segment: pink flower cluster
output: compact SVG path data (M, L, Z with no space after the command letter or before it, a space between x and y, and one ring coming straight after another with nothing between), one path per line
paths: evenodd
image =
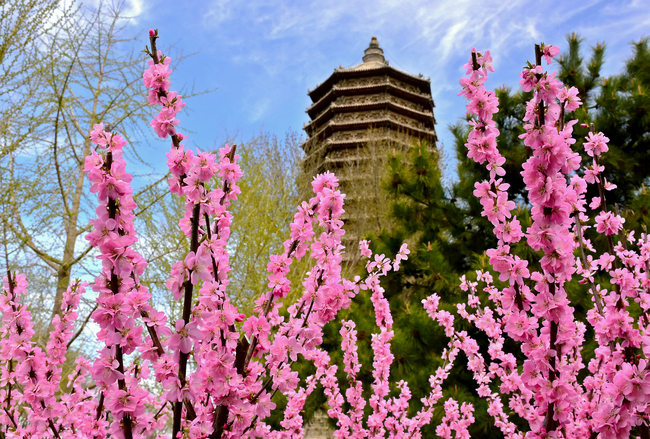
M86 158L85 169L92 184L90 191L98 194L99 205L96 210L98 218L91 221L95 230L85 236L91 244L99 249L103 272L96 278L92 288L97 294L97 308L91 317L100 329L96 338L105 344L89 371L97 385L100 396L96 416L79 428L81 433L122 436L130 438L148 434L160 425L158 420L144 409L156 399L139 383L149 374L149 362L157 360L154 367L164 362L164 351L160 338L169 334L164 314L156 312L149 304L151 295L139 280L147 264L142 256L132 248L137 239L133 223L136 205L132 198L131 175L127 173L122 148L126 143L122 137L105 130L104 124L96 124L91 134L91 140L99 149ZM143 356L144 364L133 363L128 368L125 357L137 351ZM105 408L112 413L112 422L108 423L101 411ZM142 336L144 327L148 332L146 339Z
M186 199L185 214L178 225L190 240L190 252L173 266L167 286L183 308L183 317L168 325L166 315L150 306L151 295L139 280L147 264L133 246L137 241L133 220L135 204L123 154L124 139L98 123L89 135L96 148L85 160L85 170L98 203L92 231L86 237L98 250L102 268L91 288L97 293L97 308L92 314L102 346L93 362L80 357L65 389L59 390L61 372L84 284L74 283L64 297L62 318L55 318L46 356L31 340L34 333L28 312L18 299L27 286L23 276L7 276L0 306L4 317L0 339L0 366L3 434L9 437L98 438L163 438L168 419L172 421L172 437L193 439L254 437L295 438L304 435L302 412L306 399L320 383L326 387L332 415L339 422L338 438L353 432L358 437L383 437L386 432L399 436L419 437L420 428L430 421L433 408L442 395L441 384L450 367L442 368L432 382L434 389L425 410L411 419L407 417L410 392L406 383L396 383L397 397L390 397L392 318L379 279L408 258L409 251L404 244L394 260L370 252L367 242L361 242L362 253L368 257L367 276L350 281L341 276L344 195L339 191L337 178L329 172L318 176L312 182L314 197L299 206L290 227L290 236L280 254L271 256L268 266L268 291L256 301L255 314L247 318L231 303L227 293L229 266L228 242L232 215L228 209L239 193L237 181L242 176L234 146L226 146L215 153L187 150L181 143L185 137L175 130L183 101L170 89L170 60L155 49L157 33L150 31L152 61L143 76L151 104L162 106L152 125L159 137L173 140L168 157L170 192ZM336 368L322 349L323 328L362 289L370 290L380 332L373 335L374 394L369 403L374 413L364 426L362 386L355 378L359 371L353 322L344 324L346 371L355 383L345 394L352 408L346 413L335 376ZM292 287L287 277L293 260L305 257L308 252L314 264L301 285L302 298L287 308L288 319L280 314L282 302ZM280 391L288 400L280 431L273 431L264 421L275 407L273 398ZM292 364L301 356L314 363L318 371L302 385ZM155 381L163 392L149 392Z
M441 384L448 375L454 359L458 352L458 348L445 352L444 357L449 363L438 369L435 375L431 377L432 393L423 400L426 408L409 418L409 404L411 393L407 384L402 381L393 385L389 382L390 368L394 358L390 350L393 331L389 305L379 281L394 265L408 258L409 250L403 245L395 260L391 261L383 255L375 255L374 260L367 241L362 241L360 245L362 254L369 258L366 266L368 275L363 279L357 277L355 281L356 289L370 290L379 332L372 335L372 348L374 352L372 394L369 401L365 400L362 394L362 382L357 379L361 366L358 362L357 345L357 336L354 321L343 321L341 330L344 368L350 385L343 396L336 378L337 366L331 365L329 356L326 352L318 350L309 353L306 357L314 362L317 368L316 374L308 380L306 390L298 393L301 403L295 409L303 408L304 397L310 395L318 381L323 384L330 408L328 414L337 421L337 428L334 433L335 438L382 438L386 437L403 438L411 437L420 439L422 427L430 422L435 406L442 396ZM470 424L471 407L464 406L462 419L449 419L450 428L459 429ZM372 411L364 423L364 408L369 404ZM301 437L303 431L296 431L292 437ZM351 409L345 411L343 405L347 403ZM397 391L397 395L390 397L391 391Z
M650 396L647 374L647 359L636 353L643 345L644 355L650 354L646 347L649 302L648 240L645 234L639 242L639 252L628 249L625 241L635 243L633 233L628 234L623 230L624 218L606 209L604 190L616 187L598 178L602 169L597 158L607 150L607 137L593 131L586 139L585 150L593 159L593 165L580 169L580 155L571 150L573 121L564 122L565 115L580 106L577 90L564 87L555 77L544 72L540 60L544 57L548 63L560 52L552 46L537 47L537 64L525 68L520 82L524 90L534 92L526 111L523 142L532 152L521 173L527 189L533 223L526 232L527 243L534 251L541 251L540 270L530 273L528 262L510 254L510 244L519 241L522 235L519 223L513 228L506 225L514 204L508 201L504 186L495 176L505 175L499 170L504 161L498 152L491 128L491 111L485 112L483 84L487 73L481 62L485 58L475 53L467 67L471 77L461 80L462 92L470 101L467 111L475 116L467 144L469 157L480 163L487 161L491 180L476 184L475 195L481 198L485 216L494 224L498 247L487 252L492 266L506 286L503 290L495 287L490 273L478 271L476 283L462 277L461 289L469 292L468 303L458 305L458 315L472 323L489 337L489 364L479 352L477 343L464 332L455 330L453 315L437 309L439 298L435 295L424 301L425 308L450 337L449 347L464 350L479 388L477 393L488 400L488 412L506 437L523 438L504 410L502 397L507 397L510 410L529 422L530 429L525 438L627 437L635 425L647 434L648 403ZM577 375L585 367L581 354L587 326L575 318L564 287L576 274L581 276L580 282L589 284L595 308L589 311L588 322L596 333L596 356L588 365L589 375L581 382ZM595 250L583 232L589 227L585 196L588 183L598 184L600 195L592 203L592 208L601 208L595 219L597 232L607 236L610 250L599 257L585 254ZM437 431L441 437L451 437L445 419L460 423L458 404L446 404L446 415ZM513 354L504 353L505 335L519 343L525 359L519 366ZM595 284L596 272L609 275L615 291L608 291ZM477 291L480 281L495 307L481 306ZM629 312L630 298L642 305L642 317L635 321ZM614 245L613 237L622 235L624 241ZM582 257L574 258L574 251L579 251ZM481 150L476 145L491 145Z
M57 315L53 321L53 329L45 352L31 340L34 335L30 314L20 301L20 297L26 294L27 283L24 273L16 276L8 272L4 280L3 290L0 296L0 312L2 312L2 329L0 334L0 382L3 388L0 392L2 410L0 414L0 425L12 428L12 437L37 437L42 434L51 437L71 437L70 429L84 422L83 414L77 412L76 407L80 404L85 392L72 393L64 400L57 399L67 345L72 335L75 321L77 316L76 312L85 284L77 281L67 289L63 298L61 316ZM31 422L25 424L20 421L25 413Z
M3 330L0 348L6 410L1 419L10 438L37 431L43 437L144 438L156 433L160 439L167 420L171 420L173 438L299 437L304 432L301 414L306 398L325 375L336 369L321 348L324 328L361 288L371 288L381 330L372 344L378 355L375 387L379 395L370 402L379 417L373 423L375 430L401 422L387 412L405 416L409 392L405 384L399 384L403 397L399 404L386 399L389 392L390 340L392 336L390 311L379 284L379 277L396 268L409 252L404 245L394 262L381 256L368 263L368 277L351 281L341 278L343 196L338 189L338 180L331 172L317 176L312 183L315 196L298 207L282 252L271 257L268 266L268 291L256 301L255 315L245 318L227 297L229 265L228 241L232 216L228 209L239 193L237 181L242 176L234 146L227 146L214 153L186 150L181 142L185 137L159 121L174 119L181 107L178 96L170 90L170 60L154 49L153 61L144 75L151 104L163 106L151 125L162 139L171 136L172 148L167 155L170 174L170 191L186 200L186 212L178 227L189 237L191 251L173 266L167 285L174 297L182 302L183 316L169 328L165 314L150 307L150 294L138 280L147 264L133 247L137 240L133 222L135 205L122 149L127 142L98 123L89 135L96 148L86 160L85 169L99 203L87 239L98 249L103 268L92 286L97 295L97 308L91 316L100 329L96 336L103 346L92 363L80 357L66 392L56 393L83 284L74 284L64 298L63 317L55 319L47 356L30 341L34 333L28 314L17 299L26 289L24 275L5 281L5 298L2 302ZM288 307L289 319L282 317L279 310L291 287L287 276L294 258L300 259L309 253L314 265L302 284L303 298ZM272 399L279 391L289 399L280 431L272 432L264 421L275 407ZM316 363L319 372L302 388L292 365L300 355ZM354 420L362 428L361 389L358 384ZM155 380L163 390L162 394L148 392ZM31 404L30 419L19 416ZM154 47L156 33L149 34ZM347 366L355 369L350 358Z
M28 287L24 276L8 272L0 298L0 436L11 438L166 438L169 419L173 438L203 439L268 437L274 439L304 437L303 412L306 400L320 384L324 387L337 438L418 438L443 396L442 386L461 350L497 428L508 438L628 438L632 427L649 436L650 400L650 318L650 239L624 230L624 217L607 209L605 191L616 187L601 177L600 156L608 151L607 138L593 129L584 146L593 163L581 168L579 155L571 150L573 121L563 119L580 105L577 89L565 87L541 66L542 57L549 63L560 51L552 45L538 47L536 65L529 64L520 76L523 89L535 92L526 109L524 143L532 152L522 171L533 222L524 234L503 180L505 159L497 149L498 130L492 116L498 111L498 98L483 85L494 70L490 53L473 52L461 85L472 120L467 144L468 156L487 168L490 178L474 186L485 216L493 224L498 246L486 252L503 288L496 287L491 272L477 271L475 281L462 276L460 288L468 293L468 302L457 305L457 315L486 334L490 344L483 350L467 331L456 329L457 316L439 308L440 297L434 294L422 302L425 310L444 330L449 340L441 358L445 361L430 378L431 392L422 402L425 408L409 417L410 390L406 382L391 383L393 318L379 280L409 256L404 244L394 259L372 254L367 241L360 242L360 253L367 258L365 276L349 280L342 277L343 200L337 178L330 172L314 177L312 198L298 206L281 253L269 257L267 290L255 303L254 314L246 318L231 302L227 291L230 266L228 243L233 216L228 209L239 193L238 180L242 175L234 144L212 152L186 150L177 117L185 104L171 88L171 60L156 49L157 32L151 30L150 64L143 76L150 104L161 106L151 125L160 138L172 138L168 159L170 191L185 200L185 213L178 226L188 238L190 251L172 267L167 286L182 308L182 317L168 325L166 315L150 306L151 295L139 280L147 264L134 248L137 239L133 223L135 204L123 154L124 139L97 123L89 136L96 149L85 160L85 170L99 204L87 239L98 250L102 268L91 288L97 295L97 309L92 313L101 347L94 361L79 357L64 389L61 375L85 283L77 281L66 292L44 352L32 339L34 332L29 313L19 300ZM378 330L372 336L372 397L363 398L355 323L345 320L341 329L344 368L349 384L343 395L336 376L338 370L321 346L324 329L361 289L369 291ZM467 438L474 418L474 406L448 398L436 432L442 438ZM588 312L587 323L576 320L564 286L575 277L589 288L595 307ZM282 302L293 287L287 277L293 262L309 255L313 266L301 284L302 297L281 314ZM525 236L527 245L541 256L536 272L510 250ZM274 409L277 392L288 400L279 432L264 422ZM594 331L597 347L586 371L582 356L588 323ZM608 251L598 255L583 231L591 227L607 239ZM315 365L317 371L302 383L292 366L301 356ZM589 205L598 211L591 223L585 197L588 184L597 184L599 193ZM520 345L523 362L506 350L506 336ZM528 422L530 432L520 432L510 417L513 412ZM491 304L482 304L478 294L481 282ZM596 279L606 279L613 287L595 283ZM642 310L637 320L631 307Z
M151 103L163 105L152 125L160 137L172 136L172 149L167 155L171 175L170 190L186 199L186 213L179 225L190 240L191 252L174 266L167 284L176 299L183 301L184 318L176 322L176 333L168 339L172 362L178 362L177 374L170 367L165 377L161 377L167 400L174 403L174 434L183 434L189 437L299 437L303 431L301 412L306 398L319 382L313 376L307 388L299 388L298 374L290 367L300 355L315 362L321 371L328 367L328 358L318 347L322 342L324 325L333 319L341 308L346 308L364 280L348 281L341 277L343 196L338 189L338 181L331 172L317 176L312 183L315 196L300 206L290 226L291 236L284 244L284 252L271 256L267 269L269 291L256 301L255 315L245 319L230 302L226 291L230 267L227 247L232 217L228 208L239 192L237 181L242 175L233 146L222 148L217 154L187 151L180 142L186 137L170 128L165 130L155 128L165 125L159 121L173 120L182 106L170 107L172 92L168 88L168 59L154 49L157 36L154 31L151 36L153 54L149 69L144 76L146 85L152 89L149 96L158 96L160 100L150 99ZM289 318L285 320L280 314L281 302L291 288L287 275L294 258L303 258L309 249L314 265L303 282L304 294L298 302L288 307ZM263 421L275 406L271 399L279 391L289 398L281 432L272 432ZM404 247L395 262L381 260L369 265L373 275L369 275L378 288L377 278L406 258L408 250ZM192 293L195 284L199 289L198 306L191 307ZM189 355L196 365L192 370L186 370ZM391 319L385 303L382 322ZM383 371L382 389L387 386L387 372ZM219 177L219 185L211 182Z

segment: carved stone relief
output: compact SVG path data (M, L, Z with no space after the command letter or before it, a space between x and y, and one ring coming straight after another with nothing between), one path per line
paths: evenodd
M410 84L400 81L394 78L389 78L389 83L394 85L398 87L418 94L422 94L419 88Z
M390 97L390 101L393 102L398 105L411 109L418 111L424 111L422 105L396 96L391 95Z
M338 82L335 87L343 88L360 87L364 87L378 84L386 82L387 78L386 76L377 76L379 77L359 78L345 79Z
M391 97L386 93L380 93L378 94L365 95L345 96L339 96L333 104L343 106L348 106L370 104L385 101Z

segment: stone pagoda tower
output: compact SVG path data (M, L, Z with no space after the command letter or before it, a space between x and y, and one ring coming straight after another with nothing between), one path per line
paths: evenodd
M390 66L374 35L360 65L348 68L339 67L322 83L308 93L313 103L306 111L312 120L303 127L309 137L302 145L305 152L304 170L310 177L328 170L333 172L340 178L342 191L346 193L345 208L346 233L344 243L350 255L355 252L360 234L367 230L376 230L383 226L372 208L386 211L387 204L383 207L380 199L383 195L381 180L389 154L396 149L404 149L419 141L425 142L431 148L435 148L436 138L430 80L420 75L413 75Z

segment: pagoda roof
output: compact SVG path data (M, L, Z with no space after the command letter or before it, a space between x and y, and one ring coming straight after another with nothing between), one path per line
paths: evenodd
M418 87L424 92L430 94L430 79L426 78L421 75L413 75L391 66L384 56L383 51L379 46L376 37L372 36L370 46L365 50L362 64L347 68L341 67L334 69L334 72L322 83L317 86L313 89L308 91L308 94L314 103L321 99L337 82L344 79L387 75Z
M350 86L335 85L330 89L318 100L313 103L306 111L313 120L332 100L339 96L361 95L385 92L398 97L402 97L412 101L422 103L428 110L433 110L435 105L430 94L431 93L419 93L409 90L400 87L387 81L373 84Z
M313 133L310 137L316 139L323 140L335 143L340 143L329 138L334 132L363 129L364 130L375 127L385 126L397 131L426 139L437 139L435 131L432 127L419 127L408 124L396 119L394 115L389 113L375 118L360 120L348 120L342 121L330 120L318 127L317 131Z
M338 104L334 103L310 122L305 124L304 128L308 133L317 127L321 125L330 119L336 114L341 113L373 110L382 109L389 109L393 111L407 116L416 120L424 122L426 127L434 127L435 121L432 111L422 111L407 107L396 102L393 102L387 99L384 99L379 101L360 104Z
M385 141L390 142L396 145L401 145L406 148L412 144L408 141L401 138L390 135L384 135L377 137L363 135L362 137L346 139L336 139L328 138L323 141L313 143L313 141L307 140L300 145L306 153L302 163L311 163L315 168L311 170L315 173L321 173L330 168L331 165L337 166L350 161L350 157L342 157L336 158L332 157L328 157L329 152L336 150L351 149L363 146L372 141ZM435 132L427 131L423 139L433 144L438 140ZM318 160L318 157L327 157L324 161Z

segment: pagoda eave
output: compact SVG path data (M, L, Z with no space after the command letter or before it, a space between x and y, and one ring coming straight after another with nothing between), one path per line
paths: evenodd
M314 162L319 163L314 167L307 166L310 170L312 174L322 173L328 170L339 169L350 163L350 158L345 157L339 158L328 158L323 161L318 160L319 157L330 155L331 151L363 148L371 141L384 141L403 148L408 148L411 144L407 141L401 141L391 137L386 137L374 138L364 137L364 138L345 140L336 140L338 141L329 140L320 144L316 150L312 151L303 159L303 163L307 163ZM434 133L430 139L423 139L433 145L437 139ZM353 160L360 161L368 160L364 157L358 157ZM341 177L341 180L349 180L351 178Z
M308 94L314 102L318 100L336 83L342 80L347 79L381 76L386 75L405 82L420 88L422 92L430 93L430 79L409 74L388 65L375 68L359 69L336 69L324 82L320 84L314 89L309 91Z
M305 125L304 129L310 135L320 126L324 124L337 114L360 112L384 109L385 110L390 110L424 123L428 127L433 128L435 124L435 120L433 116L433 112L424 112L403 106L389 100L383 100L383 101L352 105L342 105L332 104L323 112L317 117Z
M390 117L382 117L382 118L359 121L331 121L323 125L321 130L311 137L317 140L322 140L326 137L330 136L336 132L354 130L366 130L387 127L399 132L414 136L426 136L435 133L433 129L429 130L408 125L395 120Z
M398 85L387 82L372 84L361 86L335 86L325 95L318 101L313 103L306 111L312 120L327 106L336 98L342 96L352 96L381 93L386 93L421 104L428 110L434 111L435 105L430 94L418 93L399 87Z

